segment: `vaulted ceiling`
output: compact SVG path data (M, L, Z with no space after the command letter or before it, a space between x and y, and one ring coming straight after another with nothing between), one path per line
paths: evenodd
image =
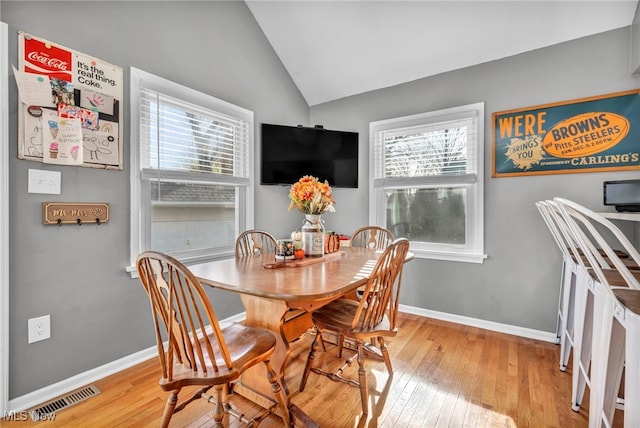
M475 0L468 1L454 0L438 1L432 0L396 1L368 0L290 0L286 1L246 0L247 5L307 102L311 106L348 96L498 59L598 33L632 25L638 0L507 0L497 1Z

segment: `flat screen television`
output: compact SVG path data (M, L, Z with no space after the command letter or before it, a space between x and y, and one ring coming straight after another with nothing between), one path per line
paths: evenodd
M332 187L358 188L358 132L329 130L319 127L289 126L261 123L261 185L291 185L305 175L311 175L322 181L327 180Z

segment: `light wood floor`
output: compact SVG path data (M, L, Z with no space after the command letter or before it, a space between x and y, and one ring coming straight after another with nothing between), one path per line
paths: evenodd
M571 410L571 368L564 372L558 371L558 345L406 314L400 314L399 335L388 343L394 367L394 376L390 379L381 361L369 361L370 412L368 419L361 416L358 389L311 374L304 393L297 392L303 366L310 346L311 336L306 335L292 346L291 363L285 377L293 396L291 400L322 427L557 427L587 427L588 409L588 390L580 413ZM157 427L160 420L166 396L157 385L159 374L156 359L144 363L95 383L102 392L96 396L59 412L53 421L28 422L22 421L0 421L0 428L53 427ZM211 406L201 399L173 417L171 427L213 427L210 417ZM343 361L335 361L336 347L327 345L327 353L319 352L316 360L325 366L340 366ZM234 397L233 405L251 417L258 410L240 397ZM260 427L281 427L280 419L270 415ZM615 427L621 427L622 415L616 414ZM355 364L346 373L357 376ZM240 426L232 420L231 427Z

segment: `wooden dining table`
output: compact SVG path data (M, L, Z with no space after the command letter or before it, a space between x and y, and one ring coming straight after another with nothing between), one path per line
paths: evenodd
M311 312L336 299L355 294L356 290L366 283L382 251L365 248L342 247L339 251L319 257L276 262L274 253L208 262L190 266L190 270L204 285L239 293L246 312L245 324L270 330L276 336L277 344L271 362L279 377L292 416L308 426L314 425L291 401L290 392L285 380L285 371L290 351L290 343L301 336L312 327ZM233 390L268 409L274 402L271 387L267 381L266 371L263 365L258 365L246 372L238 383L233 386Z

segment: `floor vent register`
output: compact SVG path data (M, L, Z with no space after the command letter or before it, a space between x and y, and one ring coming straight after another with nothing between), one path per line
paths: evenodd
M50 415L54 415L58 412L78 403L86 400L100 393L100 390L94 385L89 385L89 386L70 392L64 395L42 405L36 408L31 411L31 417L33 421L48 420Z

